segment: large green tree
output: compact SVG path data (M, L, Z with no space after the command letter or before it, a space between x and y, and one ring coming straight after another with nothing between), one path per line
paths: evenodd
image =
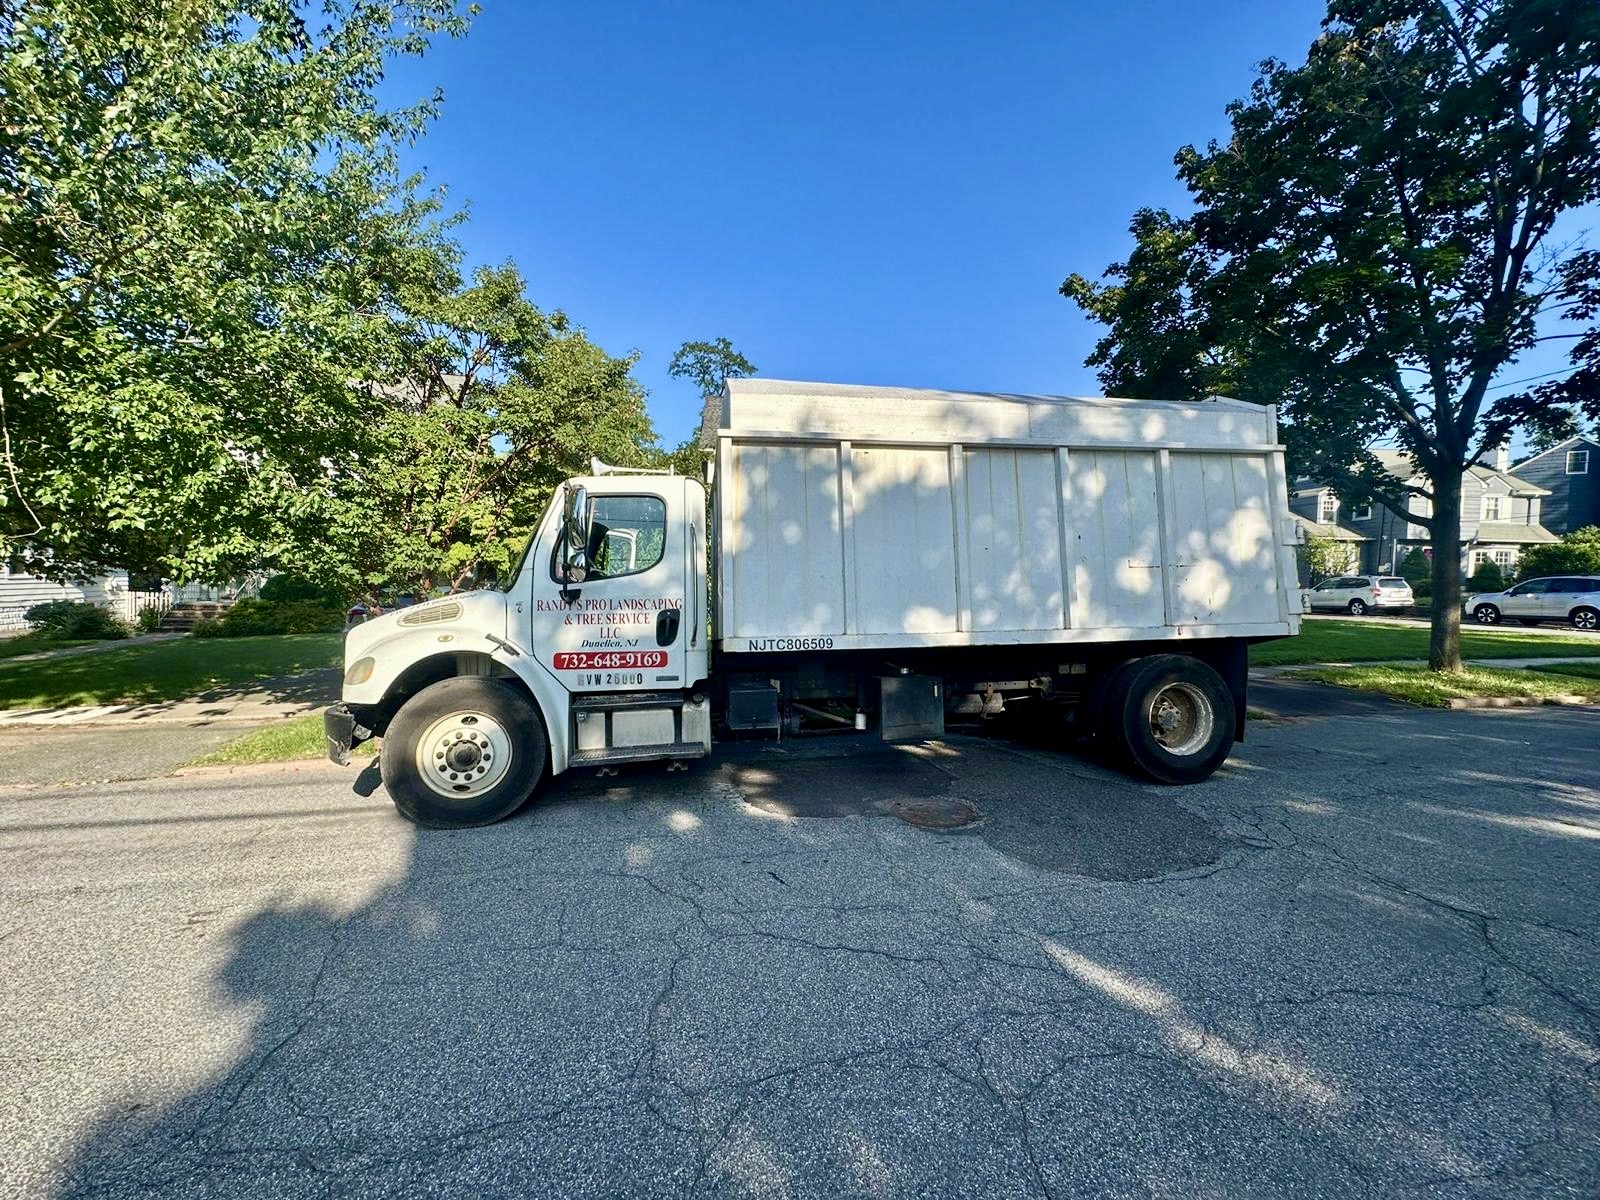
M404 293L387 381L365 387L365 433L335 465L335 512L328 545L309 559L307 569L355 594L458 588L503 573L515 559L558 482L588 472L591 456L619 465L643 465L655 452L642 390L630 375L635 358L606 355L559 311L546 314L527 299L521 275L509 265L478 271L467 287L447 276Z
M432 270L442 235L431 200L395 173L395 148L419 133L438 100L387 112L374 96L387 62L465 28L454 0L333 0L311 7L289 0L12 0L0 7L0 534L9 553L58 575L116 564L182 576L223 576L248 565L290 558L328 519L327 461L361 429L362 412L350 383L382 369L397 293L415 270Z
M1537 428L1561 418L1548 392L1491 400L1495 377L1541 337L1541 318L1568 303L1580 247L1561 219L1600 198L1600 6L1589 0L1333 0L1321 34L1302 65L1266 62L1248 98L1228 107L1232 131L1226 143L1180 150L1176 162L1196 208L1187 218L1144 212L1134 222L1136 250L1101 286L1074 275L1062 290L1110 329L1093 356L1109 389L1184 399L1220 391L1279 403L1294 430L1298 461L1354 499L1373 498L1428 528L1432 543L1433 611L1430 666L1459 669L1461 477L1519 426ZM1384 440L1404 448L1426 482L1413 490L1384 472L1369 447Z

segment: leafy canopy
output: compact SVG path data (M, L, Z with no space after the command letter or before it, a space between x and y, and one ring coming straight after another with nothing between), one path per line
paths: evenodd
M341 584L352 593L455 588L502 575L515 560L556 485L568 476L587 473L592 455L620 465L642 465L652 452L653 433L640 388L630 375L635 358L608 356L559 311L546 315L526 298L522 276L510 265L478 270L470 284L440 291L425 289L407 295L390 374L398 383L368 388L368 428L339 470L330 547L314 557L342 568Z
M1134 218L1135 250L1098 285L1074 274L1061 290L1109 330L1091 356L1109 390L1183 400L1220 391L1281 404L1299 465L1354 500L1372 498L1404 512L1414 491L1426 495L1431 509L1409 517L1432 531L1435 611L1430 663L1459 668L1459 556L1461 475L1520 426L1536 428L1556 419L1549 391L1491 400L1491 381L1540 337L1541 318L1574 308L1583 277L1583 248L1557 229L1560 219L1600 199L1600 5L1580 0L1333 0L1321 34L1299 67L1268 60L1247 98L1229 105L1229 142L1181 149L1175 162L1196 206L1187 218L1143 211ZM1425 479L1414 488L1385 473L1368 448L1384 440L1407 450Z
M354 438L363 417L348 380L369 376L384 354L394 293L441 238L436 203L395 172L395 148L418 134L438 100L387 112L374 95L388 60L465 29L454 0L329 0L314 19L294 0L193 0L171 5L122 0L15 0L0 11L0 531L6 550L38 570L81 573L109 563L181 576L222 576L290 553L327 520L327 450Z

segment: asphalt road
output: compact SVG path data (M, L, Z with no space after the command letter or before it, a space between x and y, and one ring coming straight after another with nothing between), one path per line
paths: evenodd
M574 780L500 827L454 834L417 834L377 796L353 794L354 773L321 766L5 793L0 799L0 1188L3 1196L914 1196L1539 1197L1600 1195L1600 715L1593 710L1419 711L1370 703L1359 711L1262 723L1216 779L1181 791L1141 785L1064 754L964 739L908 750L835 741L748 749L695 772Z

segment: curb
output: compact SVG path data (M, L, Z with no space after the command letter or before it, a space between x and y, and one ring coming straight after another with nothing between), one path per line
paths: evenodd
M1516 708L1554 706L1592 707L1595 703L1585 696L1573 694L1563 694L1541 697L1495 697L1451 698L1447 699L1447 707L1452 710Z

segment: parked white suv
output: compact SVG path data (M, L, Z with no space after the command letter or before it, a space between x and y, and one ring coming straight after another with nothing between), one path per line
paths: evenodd
M1543 621L1567 621L1577 629L1594 630L1600 627L1600 576L1559 576L1529 579L1501 592L1472 595L1464 602L1463 611L1482 624L1495 625L1506 619L1514 619L1531 626Z
M1412 588L1405 579L1393 576L1361 576L1347 575L1324 580L1309 591L1310 607L1314 610L1344 611L1359 617L1372 610L1409 609L1414 601Z

